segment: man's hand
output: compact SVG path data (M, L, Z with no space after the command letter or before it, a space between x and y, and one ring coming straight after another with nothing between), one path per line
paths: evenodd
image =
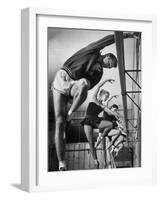
M134 38L137 39L141 39L141 33L139 32L134 32L133 35Z
M141 39L141 33L139 32L130 32L126 33L128 38Z

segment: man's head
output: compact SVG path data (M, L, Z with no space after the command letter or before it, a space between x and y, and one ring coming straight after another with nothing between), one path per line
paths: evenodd
M117 112L119 108L118 105L114 104L111 106L111 110L115 112Z
M104 68L110 68L108 69L112 68L116 68L117 66L117 59L114 54L110 53L103 55L103 57L102 64Z

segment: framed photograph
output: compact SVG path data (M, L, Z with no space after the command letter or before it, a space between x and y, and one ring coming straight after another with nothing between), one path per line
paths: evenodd
M154 16L142 16L101 13L92 13L33 8L22 9L21 22L21 43L22 47L21 60L21 108L22 114L21 131L22 135L21 144L21 183L22 189L30 192L35 191L50 191L70 189L103 187L121 185L151 184L156 182L155 135L153 131L155 120L152 114L152 96L150 92L152 88L152 67L155 68L156 25Z

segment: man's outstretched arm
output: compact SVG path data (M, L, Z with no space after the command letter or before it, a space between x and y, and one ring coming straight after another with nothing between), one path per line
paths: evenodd
M114 34L110 34L112 35L108 35L99 40L88 45L85 49L89 51L90 49L93 50L100 50L107 46L111 45L111 44L115 43L115 38ZM131 38L135 38L135 39L139 38L139 33L137 32L125 32L127 33L123 33L123 37L124 39Z
M83 64L87 62L89 58L89 55L91 55L99 53L99 51L103 49L103 48L112 44L115 43L115 38L114 34L110 34L112 35L108 35L97 41L92 43L87 46L83 48L78 51L68 59L67 60L64 64L65 66L69 66L71 65L75 66L79 64ZM124 39L129 38L135 38L141 33L135 32L124 32L123 35Z

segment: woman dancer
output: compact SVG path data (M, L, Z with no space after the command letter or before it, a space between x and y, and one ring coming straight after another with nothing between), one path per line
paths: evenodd
M98 168L99 168L99 163L97 159L96 149L95 149L94 145L93 130L96 129L105 129L105 128L110 130L113 127L112 122L111 122L108 120L104 120L104 117L99 117L99 115L109 103L113 98L117 98L117 95L115 95L110 98L108 97L110 96L109 92L103 89L102 88L103 85L108 82L112 84L115 81L111 79L105 81L99 85L98 86L92 100L88 105L85 118L81 123L84 127L84 129L87 139L89 143L91 154L94 160L95 167Z

